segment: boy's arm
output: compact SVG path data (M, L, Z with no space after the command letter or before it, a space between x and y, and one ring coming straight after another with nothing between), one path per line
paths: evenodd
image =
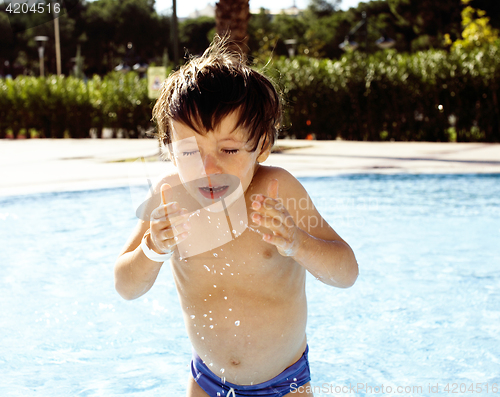
M135 299L143 295L153 286L163 263L149 259L144 253L141 247L141 241L149 228L150 233L146 237L146 245L158 254L174 249L175 245L187 237L187 231L179 225L189 224L185 209L181 209L179 204L171 200L169 193L171 189L167 182L172 182L166 178L158 183L154 190L155 194L148 200L142 214L141 218L131 236L125 245L115 264L115 288L122 297L129 300ZM149 217L149 221L144 219Z
M115 280L115 287L118 293L125 299L130 300L138 298L147 292L153 285L161 268L162 263L153 261L147 258L140 246L143 237L149 227L149 222L143 221L139 221L135 229L118 258L115 264L114 272ZM147 246L152 247L151 242Z
M269 229L273 234L263 234L263 240L276 246L281 255L293 257L301 265L322 282L333 286L345 288L352 286L357 278L358 274L358 266L353 252L349 245L335 232L321 216L314 206L303 186L289 173L280 169L274 169L271 174L274 179L269 179L267 196L259 195L252 197L252 208L256 211L252 215L252 221Z

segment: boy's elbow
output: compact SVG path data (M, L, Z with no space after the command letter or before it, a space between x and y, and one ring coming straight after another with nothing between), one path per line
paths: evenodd
M115 279L115 289L117 292L123 299L128 300L133 300L137 297L133 295L128 291L122 288L120 284Z
M342 287L343 288L348 288L352 287L355 283L358 277L359 273L359 271L357 263L356 263L354 267L346 278L345 283Z
M347 246L347 250L344 261L344 267L346 270L342 278L342 282L340 286L342 288L348 288L353 286L358 278L359 272L358 264L354 255L353 251Z
M347 271L340 274L335 275L337 276L322 278L320 276L319 280L328 285L339 288L349 288L354 285L354 284L357 279L358 275L358 268L357 264L352 268Z
M123 270L118 261L115 265L114 272L114 287L117 292L123 299L128 300L132 300L137 298L127 286L126 280L124 280L123 274Z

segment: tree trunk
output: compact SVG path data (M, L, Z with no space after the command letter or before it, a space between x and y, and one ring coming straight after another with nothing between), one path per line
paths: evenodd
M250 16L249 5L249 0L219 0L216 4L216 9L215 13L217 34L222 37L227 36L230 42L228 46L229 49L235 51L245 54L248 52L247 42L248 40L247 29Z

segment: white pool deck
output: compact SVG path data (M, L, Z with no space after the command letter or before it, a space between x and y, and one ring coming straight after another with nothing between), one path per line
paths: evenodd
M27 140L0 140L0 195L28 194L49 191L67 191L126 186L135 178L144 178L136 164L119 160L154 156L158 154L158 142L153 139L134 140L118 139L66 139L62 140L48 139ZM322 176L359 173L500 173L500 144L469 143L378 142L327 141L281 140L276 145L288 148L281 153L273 153L264 164L283 167L296 176ZM158 174L174 168L171 162L155 161L147 164Z

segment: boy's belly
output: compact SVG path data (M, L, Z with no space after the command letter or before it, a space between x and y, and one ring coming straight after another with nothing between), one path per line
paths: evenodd
M230 307L218 307L211 306L212 310L202 306L200 310L192 309L185 316L186 327L193 346L200 357L214 374L232 383L239 384L255 384L264 382L276 376L299 359L305 348L305 331L307 310L305 300L301 302L292 302L293 308L273 304L261 305L257 304L251 308L249 304L235 304Z
M211 254L203 257L191 258L187 261L174 261L173 270L185 319L186 326L192 345L200 357L213 373L229 382L237 384L258 384L273 378L300 358L306 347L305 331L307 314L307 307L305 293L305 270L289 258L275 256L234 260L210 259Z

